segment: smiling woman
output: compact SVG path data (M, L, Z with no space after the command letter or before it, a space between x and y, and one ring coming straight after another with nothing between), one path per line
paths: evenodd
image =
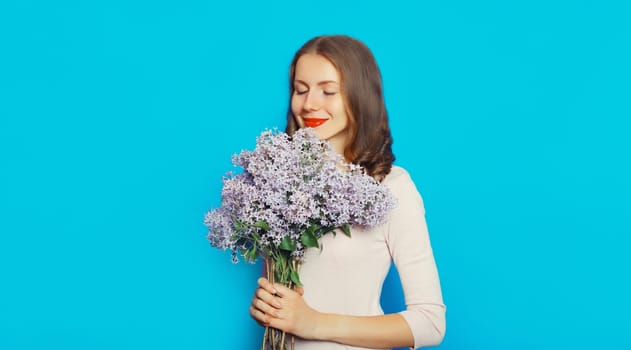
M352 238L342 234L321 237L321 249L306 249L299 274L305 289L293 290L278 284L272 284L265 276L260 279L250 307L250 314L259 323L297 336L295 348L301 350L363 349L430 346L441 343L445 330L445 307L425 219L422 199L409 175L403 168L393 165L392 142L382 90L381 75L371 52L364 44L353 38L338 35L317 37L307 42L295 55L290 68L290 91L291 103L288 110L286 132L293 136L299 128L312 128L320 139L328 140L336 151L349 162L355 163L389 190L397 200L397 207L390 212L385 223L375 227L351 226ZM394 260L404 289L407 308L398 313L385 315L379 303L383 282Z

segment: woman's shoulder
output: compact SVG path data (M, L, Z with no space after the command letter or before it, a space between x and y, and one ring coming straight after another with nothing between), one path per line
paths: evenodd
M400 166L396 165L392 165L390 172L386 176L383 181L384 184L389 186L397 184L403 182L412 182L411 177L408 171L404 168Z
M400 166L393 165L389 174L384 178L383 183L397 197L413 195L420 195L419 191L409 172L404 168Z

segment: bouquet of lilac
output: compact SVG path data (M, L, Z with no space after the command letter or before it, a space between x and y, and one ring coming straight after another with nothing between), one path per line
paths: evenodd
M388 189L366 174L358 165L345 163L332 149L330 143L320 140L310 127L297 130L293 137L281 132L264 131L257 139L254 151L243 151L238 155L233 156L233 164L242 168L242 172L235 175L230 173L223 181L221 206L206 213L204 223L209 229L208 238L212 246L232 252L233 262L237 262L240 254L247 262L255 262L258 257L265 259L268 280L293 288L302 285L299 275L299 269L305 250L310 247L319 248L318 238L339 228L344 234L351 236L350 225L370 227L383 223L390 209L395 206L395 201ZM263 348L268 344L274 349L285 349L285 335L276 330L266 330L263 342Z

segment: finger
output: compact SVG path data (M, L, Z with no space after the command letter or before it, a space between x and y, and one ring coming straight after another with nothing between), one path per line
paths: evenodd
M266 316L266 319L269 319L271 317L278 317L279 315L279 308L274 305L272 305L264 300L255 298L252 302L250 306L251 310L257 310L262 314Z
M252 318L258 323L264 326L268 326L271 318L263 312L260 310L251 305L249 309L249 312Z
M277 290L273 287L275 286L271 284L267 278L261 277L257 280L258 286L266 290L271 294L276 294L277 292Z
M258 299L263 301L275 307L275 308L279 308L282 306L278 297L275 296L264 289L262 288L257 288L253 302L253 303Z
M274 305L272 305L263 300L259 299L258 299L251 304L257 309L268 315L270 315L274 317L278 317L279 314L278 309L279 308Z
M280 284L274 284L274 288L275 288L277 292L276 294L281 297L285 297L296 292L292 289L287 287Z
M267 326L278 329L282 331L289 331L288 323L286 320L279 318L270 318L268 323L265 325Z

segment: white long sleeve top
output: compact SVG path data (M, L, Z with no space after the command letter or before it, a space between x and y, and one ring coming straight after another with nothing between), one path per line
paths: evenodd
M441 342L445 331L445 306L443 302L439 279L427 228L422 198L408 173L402 167L394 166L382 183L389 188L397 200L397 206L389 214L387 221L380 226L369 229L351 226L351 238L340 232L336 234L327 234L320 239L322 249L307 248L300 274L304 287L304 301L319 312L359 316L382 315L383 311L380 304L382 285L393 261L395 263L403 288L406 306L400 313L407 322L414 336L414 348L435 345ZM299 350L316 350L367 349L337 343L297 339L295 348Z

